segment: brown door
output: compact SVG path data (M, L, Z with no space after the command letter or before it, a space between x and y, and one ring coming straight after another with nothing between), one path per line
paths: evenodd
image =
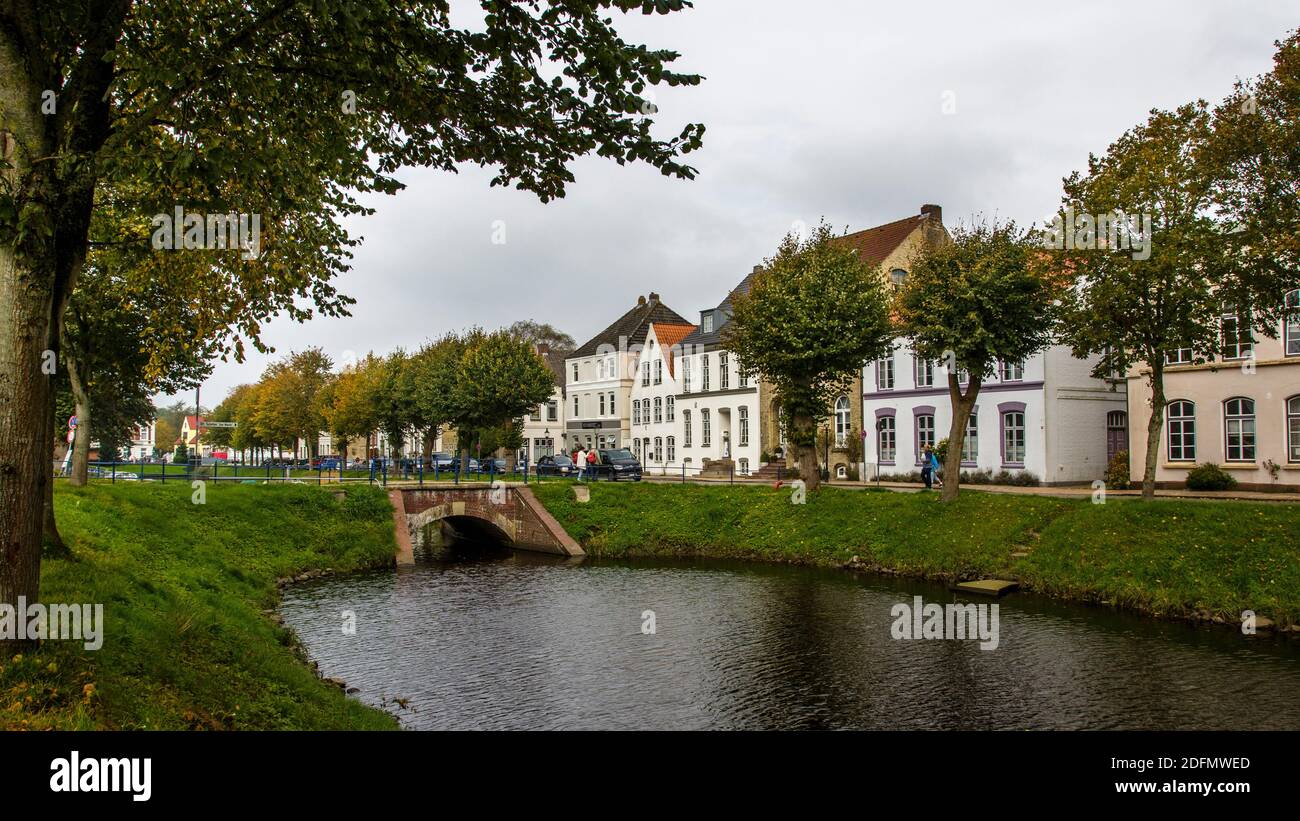
M1123 411L1112 411L1107 414L1107 456L1108 462L1114 458L1117 453L1128 449L1127 423L1127 414Z

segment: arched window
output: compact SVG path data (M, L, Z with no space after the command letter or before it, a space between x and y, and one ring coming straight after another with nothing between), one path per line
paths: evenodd
M902 286L905 281L908 274L905 270L897 268L890 270L889 279L891 284L896 287Z
M1288 463L1300 463L1300 395L1289 398L1286 403L1287 423Z
M845 447L851 424L850 402L847 396L840 396L835 402L835 437L836 447Z
M847 479L847 466L841 463L836 465L836 479Z
M1177 400L1167 405L1167 428L1168 458L1170 462L1181 461L1195 462L1196 457L1196 428L1194 403L1186 400Z
M1255 402L1249 398L1235 397L1225 401L1225 450L1227 462L1255 461Z

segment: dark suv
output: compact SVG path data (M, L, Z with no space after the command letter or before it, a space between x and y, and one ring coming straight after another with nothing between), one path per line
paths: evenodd
M624 480L640 481L642 477L642 465L627 448L619 449L602 449L598 451L598 461L596 467L597 476L613 481Z

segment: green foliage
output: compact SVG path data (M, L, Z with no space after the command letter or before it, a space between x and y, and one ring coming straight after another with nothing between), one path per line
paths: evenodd
M876 358L887 349L892 334L883 282L875 270L850 248L837 241L829 226L822 222L805 240L791 233L753 279L748 293L733 298L733 316L724 328L724 343L745 367L771 383L782 410L789 422L787 436L792 445L809 449L815 444L816 424L825 417L831 400L845 391L865 361Z
M1213 463L1204 463L1196 466L1188 472L1185 482L1188 489L1213 491L1230 490L1237 486L1237 479Z
M276 579L318 569L343 571L387 565L394 554L391 510L382 490L350 485L341 503L328 491L306 486L209 485L206 505L193 505L189 483L136 483L55 489L55 504L61 530L74 558L43 562L42 599L47 602L104 602L104 647L88 652L78 641L47 642L17 665L5 658L0 667L0 727L36 729L393 729L395 721L320 681L298 653L293 635L262 612L277 602ZM15 691L31 694L32 701L10 697Z
M1106 487L1112 489L1127 489L1130 485L1130 456L1128 450L1120 450L1112 457L1108 465L1104 480Z
M188 461L189 455L187 446L184 441L177 444L173 453L173 463L183 463Z
M1014 222L1001 223L978 220L970 226L959 226L951 232L951 242L924 244L911 261L911 270L896 298L899 329L922 358L967 370L973 387L992 375L998 361L1019 363L1051 344L1055 327L1055 303L1063 291L1058 279L1036 263L1036 246L1028 233L1018 228Z

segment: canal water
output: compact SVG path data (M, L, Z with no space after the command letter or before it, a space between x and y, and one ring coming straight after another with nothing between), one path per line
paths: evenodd
M976 640L895 640L891 608L901 603L955 601L942 585L831 570L732 562L570 560L463 544L454 550L422 555L415 566L315 580L286 588L282 611L326 676L341 677L366 702L392 711L406 727L424 729L1044 729L1300 729L1300 643L1272 637L1245 638L1227 629L1168 623L1019 593L1000 600L998 648L984 651Z

